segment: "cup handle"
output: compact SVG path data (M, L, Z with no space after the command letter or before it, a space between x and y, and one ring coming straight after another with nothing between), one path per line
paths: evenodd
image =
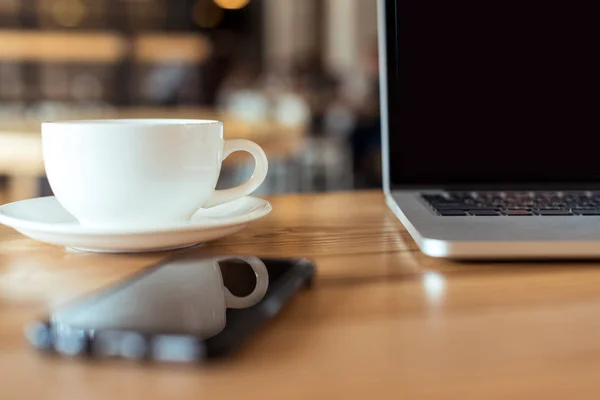
M251 141L243 139L236 139L232 140L226 140L224 146L223 161L231 154L237 151L245 151L249 153L254 157L255 163L255 168L251 177L245 182L233 188L221 190L216 190L212 196L203 207L207 208L226 203L248 195L257 189L264 181L266 177L268 169L268 160L262 148L255 143Z
M256 279L256 286L252 293L244 297L239 297L234 295L225 287L225 299L227 308L241 309L250 307L262 300L268 288L269 280L268 272L264 263L257 257L251 257L233 256L226 259L236 258L244 261L250 265L254 271Z

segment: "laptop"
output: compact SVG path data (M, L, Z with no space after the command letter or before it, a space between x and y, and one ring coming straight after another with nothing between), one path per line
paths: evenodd
M600 41L600 3L585 1L530 0L483 1L478 0L379 0L379 34L383 177L387 203L410 233L423 253L435 257L464 259L537 258L600 258L600 57L597 52Z

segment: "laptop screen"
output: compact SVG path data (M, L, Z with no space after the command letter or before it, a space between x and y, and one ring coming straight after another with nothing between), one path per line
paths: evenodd
M389 0L387 4L387 33L390 170L392 186L510 183L577 182L600 181L600 3L592 1L557 0Z

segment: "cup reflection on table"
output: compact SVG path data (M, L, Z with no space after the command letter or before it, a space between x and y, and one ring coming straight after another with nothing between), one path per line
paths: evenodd
M92 302L83 310L75 304L56 311L52 316L54 323L73 329L82 329L100 331L155 333L191 335L198 339L207 339L220 333L226 327L226 308L242 309L253 306L263 298L267 290L269 282L268 272L263 262L258 257L209 257L203 258L179 256L169 262L151 268L127 280L107 292L101 293L98 299ZM242 296L235 296L225 285L223 275L239 289L231 288L236 292L250 292ZM228 260L241 260L248 264L250 268L236 262L233 269ZM248 283L253 281L252 288L248 289ZM221 269L220 262L226 267Z

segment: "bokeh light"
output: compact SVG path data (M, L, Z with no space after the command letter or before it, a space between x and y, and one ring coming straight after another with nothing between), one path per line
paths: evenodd
M248 5L250 1L251 0L213 0L215 4L216 4L220 7L226 9L240 9Z

